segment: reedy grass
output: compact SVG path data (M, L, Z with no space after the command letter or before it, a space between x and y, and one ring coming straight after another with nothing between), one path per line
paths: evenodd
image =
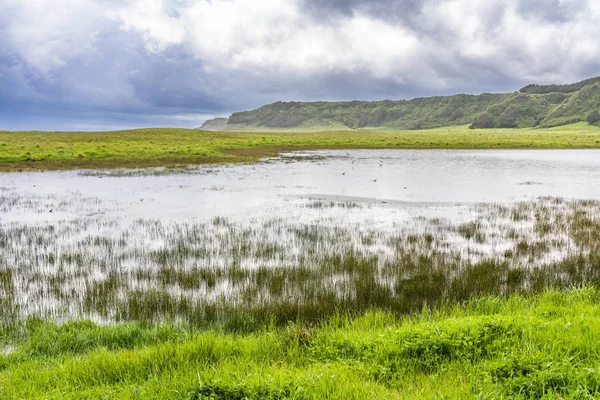
M466 126L442 128L418 131L401 131L379 130L375 131L269 132L218 132L168 128L141 129L125 131L99 132L20 132L0 131L0 171L125 168L150 167L173 167L197 164L240 162L250 162L286 151L313 149L392 148L431 149L448 148L452 149L553 148L600 148L600 128L581 123L554 128L540 129L508 129L470 130Z
M370 311L354 315L339 313L312 324L292 321L282 327L266 324L253 333L237 334L225 332L222 325L206 326L202 329L170 324L149 325L132 323L103 326L83 321L60 325L38 320L23 321L19 335L4 331L2 342L12 345L10 353L0 356L0 394L5 398L166 398L196 399L203 398L231 399L334 398L492 398L519 399L542 398L596 398L600 393L600 375L597 369L600 359L599 290L590 286L569 290L548 290L535 295L517 294L505 298L490 296L474 298L462 304L447 304L406 315L380 311Z
M376 308L401 314L484 295L506 296L522 292L536 293L547 289L600 284L600 256L598 245L600 234L600 202L546 198L511 205L477 205L467 212L467 223L421 218L387 232L351 225L270 220L244 225L217 218L205 223L173 223L139 220L121 230L105 217L44 226L10 225L0 227L0 242L3 246L3 264L0 270L0 306L4 314L2 324L8 329L27 316L65 320L87 318L107 322L138 321L148 323L176 322L195 327L220 323L230 331L251 332L268 323L284 325L289 321L317 321L339 312L360 313ZM327 203L327 207L341 207L350 212L362 212L343 203ZM315 202L307 199L304 204L311 208Z

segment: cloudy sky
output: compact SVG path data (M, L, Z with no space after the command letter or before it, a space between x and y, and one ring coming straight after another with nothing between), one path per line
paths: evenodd
M88 130L154 126L198 127L205 119L255 107L277 100L306 100L399 99L440 94L513 91L528 83L570 82L600 74L600 2L596 0L155 0L0 0L0 129Z

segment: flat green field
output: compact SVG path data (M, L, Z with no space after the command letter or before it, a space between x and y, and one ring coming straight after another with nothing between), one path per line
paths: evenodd
M233 162L248 162L289 150L345 148L411 148L415 149L458 148L484 149L489 148L600 148L600 128L583 123L579 123L556 128L544 129L504 129L470 130L466 126L414 131L340 131L306 132L289 131L277 132L217 132L170 128L161 128L106 132L58 132L0 131L0 171L53 170L59 169L176 166L199 164Z
M99 326L89 322L74 322L59 326L50 323L31 321L23 326L17 339L8 340L14 332L2 331L3 341L10 340L11 346L0 352L0 398L7 399L285 399L541 399L591 399L600 397L600 291L588 287L569 291L548 291L534 296L514 295L509 298L483 297L461 305L443 307L406 317L375 311L353 317L337 315L318 325L291 324L278 328L267 326L255 332L238 332L215 328L191 330L173 325L149 326L134 324Z

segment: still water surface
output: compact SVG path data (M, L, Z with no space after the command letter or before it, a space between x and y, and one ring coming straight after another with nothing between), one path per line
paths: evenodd
M234 219L253 217L290 217L296 203L308 200L351 202L389 211L419 207L437 208L461 203L498 202L504 203L546 196L586 199L600 199L600 151L593 150L354 150L350 151L318 151L286 154L258 164L205 167L187 170L183 173L160 175L148 170L130 171L11 173L0 174L0 198L4 197L4 205L0 209L0 222L46 222L106 214L127 221L143 218L171 221L200 220L223 216Z

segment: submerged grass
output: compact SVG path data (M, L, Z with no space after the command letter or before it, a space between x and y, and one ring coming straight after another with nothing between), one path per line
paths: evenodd
M370 311L354 315L338 313L313 324L292 321L281 327L265 324L253 333L229 333L220 326L205 327L201 330L174 324L147 325L136 323L102 326L83 321L58 325L33 319L23 322L19 336L4 332L2 340L8 350L0 355L0 397L8 399L24 398L65 399L97 398L250 399L355 399L432 398L527 399L550 398L572 399L597 398L600 394L600 342L596 340L600 333L600 292L591 286L576 289L544 291L536 295L517 294L504 298L489 296L475 298L461 305L445 305L404 316L385 311Z
M314 132L217 132L170 128L141 129L124 131L98 132L20 132L0 131L0 171L8 171L158 167L175 167L196 164L254 161L288 151L312 149L369 148L402 148L425 149L448 148L600 148L600 128L582 123L555 128L539 129L505 129L471 130L466 127L452 127L418 131L336 131Z
M315 322L339 312L353 314L375 309L404 314L487 295L506 296L516 293L536 293L552 288L568 288L581 285L600 285L600 202L544 198L510 205L484 204L464 209L465 219L453 222L420 217L387 230L375 229L360 223L338 223L329 219L310 223L292 220L270 219L246 223L234 223L221 217L202 223L167 223L142 219L121 227L105 215L51 225L0 224L0 243L3 249L0 270L0 307L3 313L2 323L7 330L28 316L66 320L86 318L107 322L182 323L194 328L219 323L234 331L246 332L258 329L266 324L284 325L291 321ZM308 199L299 201L302 209L319 214L323 208L341 208L345 217L364 211L354 203L320 202Z

